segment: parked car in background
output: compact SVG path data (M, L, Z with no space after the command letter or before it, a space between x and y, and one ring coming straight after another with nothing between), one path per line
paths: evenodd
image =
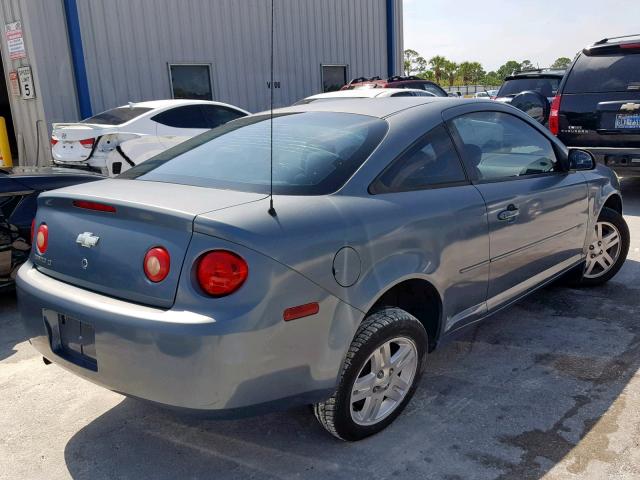
M505 103L509 103L519 94L526 91L533 91L538 93L551 102L556 94L565 72L565 69L536 69L516 72L505 78L503 83L496 94L495 100Z
M540 123L547 126L551 108L551 104L566 70L548 69L538 69L515 72L510 76L506 77L504 82L495 96L494 100L504 103L508 103L523 111L534 118Z
M72 185L104 179L103 176L84 171L78 170L42 167L15 167L11 168L1 167L0 172L0 291L13 286L15 275L19 266L28 258L31 247L31 228L36 212L38 195L43 192Z
M363 77L355 78L341 88L341 90L349 90L359 88L403 88L424 90L430 92L439 97L447 97L448 95L445 90L435 83L415 76L395 76L384 79L378 77L373 77L369 78Z
M496 96L498 91L496 90L484 90L486 91L481 91L477 92L474 94L474 98L485 99L495 99Z
M424 90L392 88L358 88L360 89L342 90L318 94L310 96L298 101L293 105L299 105L322 101L328 101L344 99L365 98L409 97L435 97L436 95L430 92Z
M133 103L106 111L76 123L54 123L51 141L52 157L56 165L90 169L112 176L125 171L151 155L144 155L149 151L156 153L194 136L232 120L248 115L247 111L225 103L195 100L159 100ZM122 146L124 142L144 137L143 141L135 143L136 147L126 152Z
M619 173L625 175L640 175L640 34L601 40L581 51L573 62L560 86L551 108L550 128L566 145L586 149L596 156L598 161L613 168Z
M42 194L38 201L35 245L29 261L18 272L19 307L29 340L42 355L86 379L127 395L181 408L239 414L313 403L316 417L330 433L344 440L357 440L381 431L399 415L416 390L428 354L443 340L569 272L580 285L597 285L608 281L623 264L630 244L617 177L607 167L597 166L589 152L567 149L556 137L518 109L495 102L411 97L313 102L240 119L182 143L181 147L134 167L117 178Z

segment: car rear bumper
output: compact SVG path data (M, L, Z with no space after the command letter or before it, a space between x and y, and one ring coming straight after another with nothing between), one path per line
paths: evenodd
M329 295L320 300L320 314L290 322L280 321L265 328L251 329L252 319L239 318L233 326L216 321L214 317L177 308L164 310L123 301L82 289L46 276L28 262L20 270L17 277L19 309L31 343L46 358L82 377L117 392L169 406L193 410L218 411L225 415L252 410L261 411L318 401L328 396L335 387L343 359L352 337L345 331L336 331L334 319L339 317L341 329L350 324L357 325L359 312ZM60 315L91 325L94 337L95 368L91 368L60 353L52 342L56 320Z

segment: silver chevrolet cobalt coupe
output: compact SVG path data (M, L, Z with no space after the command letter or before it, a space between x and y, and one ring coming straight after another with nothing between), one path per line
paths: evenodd
M21 314L31 342L42 355L82 377L120 393L174 407L231 414L265 411L312 403L318 420L330 433L344 440L357 440L382 430L401 413L416 389L429 352L455 332L482 319L564 274L580 285L599 285L614 276L625 260L629 244L618 180L608 168L596 166L590 153L566 148L543 127L513 107L493 102L410 97L316 103L275 110L272 123L268 114L245 117L196 137L112 179L41 194L34 229L34 248L17 279Z

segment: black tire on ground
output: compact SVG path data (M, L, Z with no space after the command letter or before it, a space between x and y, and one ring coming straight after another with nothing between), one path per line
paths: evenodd
M428 337L424 327L414 316L399 308L385 307L367 316L358 329L346 356L338 386L336 392L327 400L314 405L314 413L321 424L328 432L340 439L350 441L359 440L381 431L394 421L411 399L420 380L428 348ZM399 336L412 340L417 348L417 369L406 395L390 414L373 425L360 425L352 419L350 400L353 387L359 373L375 350L387 342Z
M630 242L630 236L628 227L622 215L616 211L610 208L604 207L599 215L598 220L613 224L618 230L620 234L620 252L613 266L601 276L594 278L588 278L584 276L584 266L581 266L580 269L573 273L573 277L570 278L575 286L581 286L588 287L601 285L609 281L612 277L616 275L624 263L628 253Z

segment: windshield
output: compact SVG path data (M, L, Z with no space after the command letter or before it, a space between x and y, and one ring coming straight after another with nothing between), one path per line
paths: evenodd
M107 125L113 126L122 124L136 118L143 114L152 110L151 108L137 107L130 107L120 107L109 110L83 120L79 123L85 123Z
M636 91L640 90L640 54L613 54L609 55L599 55L595 56L581 55L575 64L569 75L564 89L564 93L588 93Z
M327 112L303 112L275 116L273 120L273 190L275 194L296 195L318 195L332 193L341 187L362 164L380 142L387 130L387 122L377 118L355 114ZM270 188L270 147L271 137L269 115L261 115L241 118L186 141L131 169L118 177L253 192L268 193Z
M516 95L525 91L535 91L546 97L554 97L558 89L561 78L557 77L536 77L534 78L519 78L506 80L500 88L497 96L502 97L512 95Z

